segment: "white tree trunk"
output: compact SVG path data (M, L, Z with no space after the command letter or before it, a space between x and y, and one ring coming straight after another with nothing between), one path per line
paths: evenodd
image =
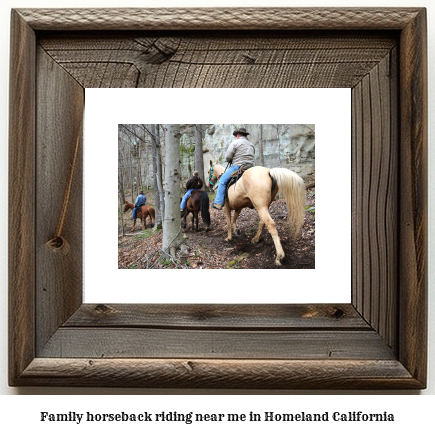
M166 124L166 159L165 182L165 212L163 224L163 250L169 252L174 258L176 249L182 243L183 239L181 231L180 200L180 183L181 179L180 160L180 124Z
M134 189L134 182L133 169L131 151L131 143L128 148L129 168L129 176L131 195L131 202L134 203L135 203Z
M164 219L165 211L165 203L163 194L164 192L162 180L162 172L161 153L160 132L160 128L159 124L155 125L156 142L157 150L156 148L157 155L156 153L157 161L156 159L157 167L157 180L159 189L160 201L161 212L162 220Z
M259 126L259 149L260 165L264 167L265 167L264 159L263 142L263 126L261 123Z
M203 160L202 137L202 125L196 124L195 127L195 168L199 173L201 180L203 180L203 186L202 191L205 187L205 183L204 164Z
M154 191L155 201L155 225L154 230L158 230L162 228L163 214L162 216L160 201L160 190L158 182L157 165L157 142L155 134L155 125L151 123L150 127L151 133L153 168Z
M123 165L122 163L120 150L118 147L118 185L120 198L121 204L125 204L125 195L124 186Z

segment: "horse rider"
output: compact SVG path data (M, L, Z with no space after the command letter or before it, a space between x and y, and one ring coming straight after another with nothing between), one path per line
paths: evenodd
M236 138L229 146L226 152L225 157L227 162L231 162L231 167L223 173L219 180L218 188L215 200L212 204L213 208L220 210L222 209L225 201L225 195L226 185L228 184L231 174L237 170L242 166L251 165L249 166L254 166L255 162L255 149L253 144L249 141L247 137L249 134L245 128L238 128L232 133Z
M183 212L188 200L191 195L192 191L199 190L201 190L203 186L203 182L199 176L199 172L198 171L194 171L192 177L187 181L186 186L186 192L184 195L180 205L180 211Z
M137 197L135 202L135 206L133 210L133 214L132 219L136 219L136 215L138 210L146 203L146 198L143 191L140 191L139 195Z

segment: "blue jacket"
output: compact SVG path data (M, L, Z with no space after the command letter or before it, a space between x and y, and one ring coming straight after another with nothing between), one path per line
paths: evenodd
M145 205L146 201L146 197L143 195L139 195L136 200L135 203L135 207L140 207L144 205Z

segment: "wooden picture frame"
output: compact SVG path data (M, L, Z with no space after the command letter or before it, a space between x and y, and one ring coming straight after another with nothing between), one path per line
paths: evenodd
M9 381L12 386L76 386L292 389L415 389L426 388L427 347L427 80L426 10L422 8L345 8L219 9L22 9L12 11L10 88L9 311ZM80 145L84 104L84 87L352 87L352 303L344 305L172 305L82 305L82 170ZM67 184L70 188L61 239L57 231ZM58 236L53 249L46 248L47 241ZM66 240L69 250L58 248Z

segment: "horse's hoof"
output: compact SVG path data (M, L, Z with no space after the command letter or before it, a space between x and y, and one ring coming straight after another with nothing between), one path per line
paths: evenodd
M239 229L237 229L235 233L235 235L240 237L242 234L241 230Z
M281 266L282 264L281 265L281 260L283 260L285 256L284 254L280 255L277 255L276 260L275 258L275 263L277 266Z
M233 240L230 238L226 238L225 241L228 241L226 242Z
M259 239L257 239L253 238L251 241L251 243L256 244L259 242Z

